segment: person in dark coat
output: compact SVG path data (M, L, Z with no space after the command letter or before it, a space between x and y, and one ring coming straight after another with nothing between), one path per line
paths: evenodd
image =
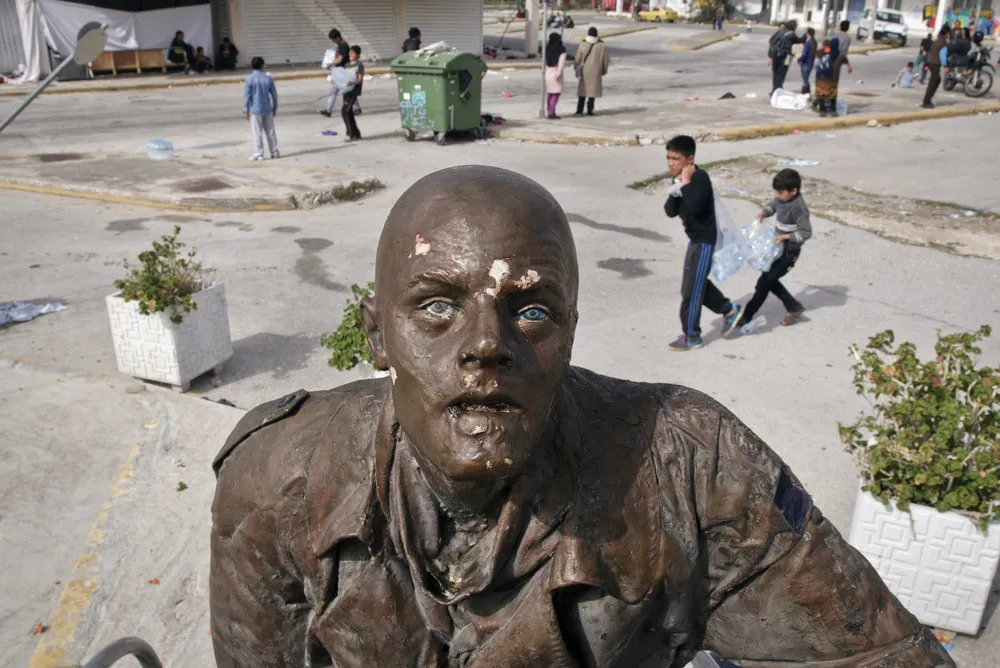
M421 32L419 28L415 27L411 27L408 33L408 37L404 42L402 46L402 52L416 51L421 48Z
M220 70L230 70L235 69L239 52L238 48L232 43L228 37L224 37L218 51L218 55L216 61L216 68Z

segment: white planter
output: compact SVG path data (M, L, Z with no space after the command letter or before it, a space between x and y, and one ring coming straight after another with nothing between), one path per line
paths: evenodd
M192 380L210 370L215 370L233 354L224 289L223 284L215 284L193 295L198 310L183 314L183 321L179 325L170 322L168 312L145 316L139 313L137 302L125 302L117 293L106 298L118 369L123 373L140 378L169 384L186 391Z
M892 592L923 624L972 635L977 634L1000 558L1000 523L991 524L984 535L968 517L953 512L941 513L930 507L912 504L909 512L902 512L893 505L887 507L868 493L859 491L853 516L849 542L871 562Z

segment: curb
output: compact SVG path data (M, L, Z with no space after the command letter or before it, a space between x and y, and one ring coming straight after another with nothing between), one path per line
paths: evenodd
M872 120L878 123L897 124L929 120L935 120L972 115L988 112L1000 113L1000 103L972 107L904 112L833 119L819 119L798 123L752 126L694 133L704 141L737 141L795 134L796 130L802 132L849 128L868 125ZM544 144L563 145L580 145L622 147L642 147L664 143L664 138L638 135L630 138L608 136L582 135L549 136L526 133L521 135L517 129L491 129L491 138Z
M732 33L695 45L687 45L671 43L667 43L667 49L675 51L690 51L699 50L708 46L734 39L740 34L738 33Z
M656 26L639 26L632 28L626 28L612 31L599 35L600 39L604 40L610 38L627 35L635 33L653 30L657 30ZM586 37L579 36L572 39L578 42L583 42Z
M727 141L734 141L792 134L797 130L802 132L865 126L872 121L879 123L903 123L927 120L934 120L973 115L985 112L1000 112L1000 102L995 104L947 109L924 110L832 119L822 119L806 121L801 123L792 123L723 129L710 133L711 137Z
M5 189L46 195L70 197L119 204L184 211L210 212L217 213L283 211L297 210L295 204L285 199L260 200L253 202L235 202L221 206L218 200L209 200L203 205L187 204L166 200L157 200L121 195L68 188L60 188L6 180L0 180L0 189Z
M240 84L244 84L244 76L230 78L202 80L189 78L166 81L159 80L148 83L131 85L114 84L110 85L72 88L48 88L42 94L46 96L64 94L107 92L128 92L172 88ZM324 79L327 75L321 71L285 74L275 73L272 77L276 82L309 79ZM487 64L489 69L539 69L538 62L496 61ZM0 90L0 97L22 97L31 93L35 88L7 91ZM389 66L378 66L366 70L366 74L380 75L392 72Z

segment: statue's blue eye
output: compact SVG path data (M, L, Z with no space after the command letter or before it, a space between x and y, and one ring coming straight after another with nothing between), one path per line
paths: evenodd
M539 307L530 307L523 310L516 315L518 319L537 322L538 321L542 321L548 318L549 314L543 309Z
M456 314L458 310L455 306L444 301L435 301L423 307L425 311L435 316L442 317L450 317Z

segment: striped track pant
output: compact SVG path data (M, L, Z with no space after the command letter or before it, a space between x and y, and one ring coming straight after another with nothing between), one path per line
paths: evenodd
M685 258L684 270L681 288L682 297L680 315L683 332L689 337L696 338L701 336L700 319L702 305L720 315L728 313L732 308L732 304L709 279L714 249L714 244L691 241L689 244Z

